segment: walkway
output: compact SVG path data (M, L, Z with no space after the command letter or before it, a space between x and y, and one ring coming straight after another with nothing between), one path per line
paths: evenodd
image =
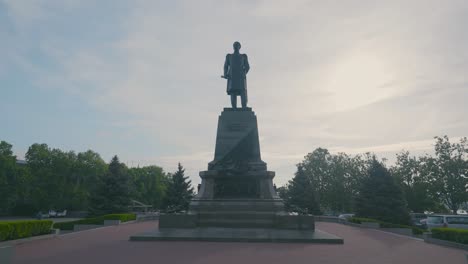
M157 222L152 221L109 227L64 235L52 239L35 241L17 246L13 263L18 264L84 264L103 264L107 263L118 264L141 263L198 263L203 264L218 263L227 264L270 263L311 263L334 264L338 263L375 264L405 263L412 264L422 263L427 264L462 264L466 263L464 251L425 243L419 240L369 229L363 229L332 223L317 223L317 228L344 238L344 245L290 244L260 243L225 243L203 242L128 242L128 236L157 227Z

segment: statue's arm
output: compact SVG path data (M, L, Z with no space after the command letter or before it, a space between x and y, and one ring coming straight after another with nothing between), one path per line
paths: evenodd
M226 57L224 65L224 76L227 76L228 74L229 66L230 62L229 58L229 54L227 54Z
M245 73L247 74L250 69L250 64L249 66L248 58L246 54L244 54L244 56L245 62L244 60Z

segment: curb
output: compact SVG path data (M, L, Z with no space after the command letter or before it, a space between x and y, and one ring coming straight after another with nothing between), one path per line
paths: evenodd
M75 234L88 231L105 228L112 227L114 227L122 225L130 224L138 222L135 220L131 220L133 221L129 221L121 223L118 225L110 225L104 226L106 225L100 225L97 227L89 229L80 230L78 231L60 230L60 234L58 236L72 235ZM64 231L65 231L65 233L61 233Z
M145 216L137 217L138 218L134 221L140 222L147 221L152 221L159 220L159 215L153 215L149 216Z
M0 246L0 263L5 264L10 264L12 261L14 253L14 247L12 246Z
M450 241L433 238L428 235L424 239L425 242L430 244L434 244L442 246L460 249L468 251L468 245L463 244ZM467 261L468 259L468 254L467 256Z

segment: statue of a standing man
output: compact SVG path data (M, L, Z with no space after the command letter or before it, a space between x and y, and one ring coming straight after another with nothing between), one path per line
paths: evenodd
M243 108L247 107L247 88L246 75L250 68L248 61L248 58L246 54L240 54L241 44L237 41L233 43L234 52L231 54L227 54L224 66L224 76L221 77L228 79L227 86L227 94L231 96L231 102L232 108L237 108L237 96L241 96L241 103Z

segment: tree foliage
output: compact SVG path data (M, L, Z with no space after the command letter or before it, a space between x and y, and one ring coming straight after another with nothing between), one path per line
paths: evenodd
M319 206L317 202L317 193L311 177L306 174L303 167L299 164L294 178L290 180L287 186L281 189L280 196L284 199L286 208L291 211L297 212L301 214L314 214L316 215L321 214Z
M17 182L18 171L16 167L16 158L13 154L12 149L12 145L2 140L0 143L0 214L6 214L8 209L12 207L16 199L17 195L14 188L18 181Z
M462 204L468 201L468 143L467 138L460 139L459 143L450 143L448 136L443 137L435 137L436 141L435 148L435 157L431 157L427 156L424 158L425 162L425 168L424 173L430 184L434 195L440 197L441 201L451 209L454 214L460 208Z
M132 197L136 200L148 204L152 205L156 208L161 208L163 204L163 200L165 196L168 185L169 179L168 177L161 167L155 166L146 166L148 167L136 168L130 168L129 173L134 187L132 190Z
M366 218L377 219L385 222L403 224L409 224L409 216L404 196L400 188L390 173L383 164L374 159L369 169L367 177L363 181L357 197L355 211L357 216Z
M437 201L431 194L431 186L426 174L423 172L424 164L424 158L418 158L410 155L409 151L403 151L397 154L397 159L395 165L391 167L391 172L401 187L408 205L409 209L414 212L423 212L437 207Z
M175 212L187 210L190 202L194 195L194 190L192 186L188 176L185 176L185 170L179 162L178 169L175 173L171 175L166 194L165 198L164 206L167 211L171 212Z
M435 137L435 156L426 155L418 157L413 156L407 151L403 151L397 154L395 163L390 169L389 173L402 191L409 210L413 212L420 212L429 211L445 213L448 207L454 213L468 203L468 146L467 139L463 138L457 143L450 143L449 137ZM367 181L367 176L371 165L375 165L374 156L369 153L353 156L343 153L332 154L326 149L318 148L305 156L303 161L298 164L298 171L301 175L305 175L313 188L315 202L319 204L320 210L328 214L336 214L350 212L356 212L357 208L355 203L361 191L362 184ZM291 181L285 186L278 188L278 192L287 202L291 197Z
M1 140L0 145L0 215L32 215L38 211L59 210L87 210L93 204L92 199L100 199L98 193L106 193L105 181L110 180L108 176L125 170L126 179L118 182L127 182L128 190L120 191L125 195L123 205L128 198L152 205L154 209L165 208L172 210L186 210L193 191L181 165L176 173L168 175L160 167L152 166L137 168L126 168L121 162L115 171L97 153L90 150L78 153L52 148L45 144L32 144L25 155L26 164L18 164L12 150L11 144ZM434 156L427 155L416 157L405 151L397 154L396 161L390 169L390 173L401 189L409 209L414 212L432 211L442 213L448 208L454 212L468 203L468 144L466 138L461 138L459 142L451 143L448 137L435 137ZM356 202L373 160L370 154L352 156L345 153L332 154L326 149L318 148L306 156L297 166L298 170L288 185L278 188L279 193L291 210L317 213L318 211L334 214L356 212ZM124 210L120 207L111 210Z
M30 146L25 156L27 164L18 164L12 150L12 146L4 141L0 141L0 215L23 215L30 216L40 211L46 212L50 209L74 211L86 211L90 207L92 196L99 192L97 188L103 189L102 183L114 169L108 166L99 154L90 150L78 154L72 151L66 152L59 149L53 149L45 144L34 144ZM154 166L139 168L132 168L127 170L129 192L124 196L151 205L155 208L160 208L168 182L166 175L160 167Z
M90 194L94 189L99 178L103 176L107 170L107 165L97 153L90 151L77 154L71 151L65 153L59 149L51 149L45 144L33 144L28 150L26 156L27 166L31 174L30 200L34 208L38 210L47 210L52 209L61 210L65 209L72 210L86 210L89 204Z
M127 168L124 164L120 162L117 156L114 156L111 161L107 173L97 182L97 187L92 196L90 207L90 211L92 215L101 215L115 213L123 213L129 211L131 189L130 188L130 179Z
M358 189L369 163L369 155L364 155L350 156L344 153L332 154L326 149L318 148L304 157L304 160L297 165L296 177L299 175L305 177L312 187L315 193L314 197L315 203L319 204L318 210L329 213L344 212L352 212L354 207L354 199L357 195Z

